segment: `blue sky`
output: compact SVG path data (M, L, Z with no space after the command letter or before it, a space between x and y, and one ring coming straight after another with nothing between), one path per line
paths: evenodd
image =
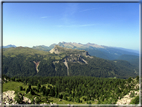
M26 46L30 47L39 45L43 45L48 46L54 43L65 42L73 42L85 44L90 42L95 44L108 46L128 48L129 49L134 49L138 50L140 45L139 24L139 3L4 3L3 6L3 46L11 44L18 46Z

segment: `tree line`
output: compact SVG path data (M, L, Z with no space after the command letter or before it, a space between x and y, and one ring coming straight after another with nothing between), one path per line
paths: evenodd
M120 99L125 95L129 93L132 89L134 89L135 84L138 83L139 79L138 75L135 79L130 77L127 79L120 79L106 78L102 78L83 76L75 76L65 77L61 77L55 76L57 77L18 77L20 78L12 77L11 80L14 81L23 82L23 83L28 85L28 87L27 89L23 89L21 85L20 90L25 90L27 94L29 92L33 95L35 95L37 93L42 93L42 95L48 98L48 96L55 97L61 99L63 99L69 101L81 103L85 101L86 102L89 104L94 101L96 100L98 104L114 104L116 103L118 99ZM31 86L36 86L36 88L31 88ZM140 88L138 87L134 90L138 90ZM46 84L53 84L51 85L44 85ZM133 94L132 92L131 96L135 96Z

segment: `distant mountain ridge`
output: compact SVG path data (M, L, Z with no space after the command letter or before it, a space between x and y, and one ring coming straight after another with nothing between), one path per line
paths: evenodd
M110 48L115 48L121 50L130 52L135 53L136 53L138 56L139 52L138 50L127 49L123 48L119 47L121 48L117 47L111 47L107 46L99 45L93 43L89 43L85 44L78 43L72 42L74 43L68 42L60 42L57 44L55 43L50 45L50 46L41 45L37 46L34 46L31 48L35 49L44 50L48 51L46 50L50 51L53 47L54 48L55 45L57 45L68 48L74 48L72 49L77 48L77 49L80 48L80 49L83 48L81 49L86 48L105 48L103 49ZM12 44L5 46L2 47L4 48L17 47L14 45L10 45Z
M2 47L5 48L16 47L15 45L10 45L12 44L5 46Z
M32 48L40 50L49 51L56 45L63 47L74 49L76 49L88 51L91 56L95 56L101 58L109 60L123 60L130 61L131 64L132 62L132 64L136 63L138 67L139 59L139 52L135 50L128 49L115 47L110 47L101 45L93 44L95 43L90 43L84 44L78 43L72 42L74 43L68 42L60 42L57 44L53 44L48 47L49 46L43 46L45 47L39 46L35 46ZM127 60L126 59L125 57L124 59L124 55L127 56L127 55L130 57L127 57Z
M56 44L55 43L50 45L50 46L41 45L39 46L34 46L31 48L38 50L49 51L54 48L55 45L57 45L62 47L74 49L83 50L88 51L91 56L95 56L101 58L109 60L124 60L130 62L132 64L139 66L139 52L135 50L128 49L115 47L111 47L100 45L98 45L93 43L89 43L85 44L78 43L72 42L74 43L68 42L58 42L60 43ZM12 45L4 47L7 48L11 46L11 47L15 47L13 44L13 46ZM124 56L130 56L126 58Z
M135 50L122 48L116 47L111 47L107 46L99 45L93 43L89 43L85 44L78 43L72 42L74 43L68 42L58 42L60 43L56 44L55 43L50 45L49 47L47 46L42 45L38 46L33 46L34 49L38 48L36 47L40 47L44 48L44 46L47 50L51 50L55 45L57 45L68 48L77 49L83 49L87 48L94 49L98 48L99 49L110 49L108 48L113 49L118 49L118 50L130 52L132 54L138 55L139 53L139 51Z

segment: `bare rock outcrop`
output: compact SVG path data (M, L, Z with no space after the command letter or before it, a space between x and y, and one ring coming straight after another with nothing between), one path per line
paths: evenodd
M82 63L87 64L89 63L79 55L75 54L76 55L71 55L68 57L64 58L64 63L63 61L64 64L67 68L67 75L69 75L69 69L68 62L77 63L84 64Z
M33 61L35 63L36 67L37 74L39 72L38 67L40 63L40 61L37 62Z
M12 91L8 90L7 92L3 92L3 104L16 104L16 101L14 99L15 95L15 91Z
M133 98L131 97L130 96L130 95L132 91L131 91L121 99L116 102L116 106L117 105L127 104L126 105L130 104L130 103ZM135 95L139 95L139 91L134 91Z
M65 53L66 55L67 56L63 58L63 62L64 64L67 68L67 75L69 75L69 69L68 62L76 63L83 64L87 64L89 63L85 60L86 59L82 57L86 56L84 57L94 58L90 56L88 52L84 50L79 50L75 49L65 48L57 45L52 49L51 48L50 53L59 54ZM56 64L54 63L59 63L59 61L53 61L54 66ZM55 71L57 71L56 67L55 66Z
M59 63L59 61L53 61L54 66L56 63Z
M32 101L28 98L24 96L23 97L23 102L28 102L30 105L31 102Z
M82 62L83 60L85 64L88 64L88 62L82 58Z
M75 55L71 55L65 58L64 60L66 60L68 62L78 63L82 64L83 63L88 64L88 62L84 59L82 58L80 54L73 54Z
M63 62L67 68L67 74L69 77L69 69L68 64L66 58L64 62Z
M3 104L18 104L16 100L15 102L15 95L16 97L15 92L16 91L11 90L7 90L9 91L3 92ZM31 101L29 98L23 96L23 103L24 103L28 102L30 105Z
M67 53L65 52L70 53L71 52L72 53L81 55L87 57L92 58L94 58L90 56L88 52L84 50L80 50L74 49L66 48L56 45L56 46L48 52L52 53L59 54L63 52L63 53ZM71 55L72 55L72 54L71 53Z
M58 54L60 53L58 47L56 46L48 52Z

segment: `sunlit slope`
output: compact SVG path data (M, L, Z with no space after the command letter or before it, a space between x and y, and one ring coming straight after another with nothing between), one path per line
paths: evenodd
M123 78L134 77L138 75L138 72L136 68L128 62L126 61L118 61L120 60L111 61L91 56L90 56L88 52L84 50L80 50L74 49L64 48L56 45L50 52L37 50L31 48L25 47L20 47L3 49L3 74L4 74L11 77L14 76L37 76L35 75L42 76L75 76L79 75L86 76L105 77L114 77Z
M134 57L132 58L137 57L139 56L138 51L133 50L129 49L119 48L115 47L111 47L107 46L99 45L92 43L83 44L79 43L64 42L60 42L57 44L53 44L48 47L48 46L41 45L39 46L33 46L34 49L49 51L50 50L56 45L58 45L62 47L74 49L76 49L88 51L91 56L95 56L101 58L110 60L114 60L119 59L120 56L121 58L121 55L133 55ZM132 59L130 63L133 61ZM124 58L123 58L124 60L126 59ZM128 57L131 58L130 56ZM138 61L137 62L138 64Z

